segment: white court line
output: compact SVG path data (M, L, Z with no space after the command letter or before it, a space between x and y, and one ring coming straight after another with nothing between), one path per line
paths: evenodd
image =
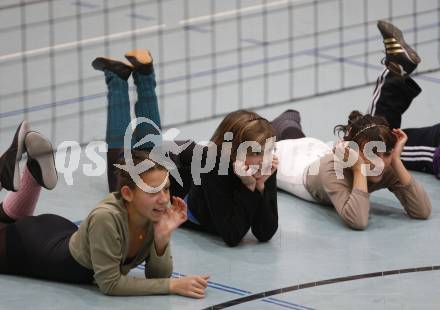
M143 28L136 30L117 33L105 36L100 36L82 40L61 44L55 45L51 47L47 47L16 53L0 56L0 62L8 61L13 59L38 55L48 53L52 50L59 50L73 48L98 42L108 40L118 39L131 36L134 34L140 34L152 32L165 28L166 27L165 23L160 25L153 26L151 27Z
M211 15L207 15L180 21L180 25L188 25L206 22L212 19L217 19L226 17L230 16L234 16L238 13L247 13L257 11L262 9L267 8L289 4L289 2L299 2L303 0L280 0L282 1L277 1L265 4L245 7L240 9L227 11Z
M51 47L47 47L21 52L0 56L0 63L18 58L34 56L48 53L53 50L60 50L64 49L75 48L81 45L85 45L95 43L102 41L128 37L134 34L139 34L157 31L166 27L166 25L164 24L154 26L131 31L117 33L106 36L101 36L67 43L55 45ZM213 18L223 18L229 16L235 15L238 13L247 13L257 11L266 8L285 5L289 4L289 3L306 1L308 0L282 0L265 4L246 7L236 10L226 11L211 15L207 15L185 20L182 20L178 23L182 26L190 24L194 24L206 21L209 21Z

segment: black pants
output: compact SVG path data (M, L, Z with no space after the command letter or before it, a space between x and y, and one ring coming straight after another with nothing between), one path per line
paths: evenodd
M83 267L71 256L69 248L69 241L72 234L77 230L77 226L68 220L60 216L51 214L45 214L43 215L26 217L15 222L7 225L0 229L0 272L8 274L25 276L56 281L72 283L93 283L93 271Z
M392 128L400 128L403 114L409 107L413 100L422 90L413 79L409 77L402 77L394 75L386 69L378 79L373 94L373 101L367 112L374 115L380 115L386 118ZM440 179L440 123L435 125L419 128L408 128L402 130L408 135L408 140L401 155L401 159L407 169L419 171L434 174ZM288 110L275 119L272 123L277 133L277 140L292 139L301 138L305 136L302 130L300 122L300 114L296 111Z
M184 186L181 186L171 177L171 194L183 198L188 193L191 182L191 162L194 148L197 144L193 142L177 156L170 155L172 159L178 168L179 173L182 178ZM280 115L271 122L276 131L277 141L288 139L302 138L306 136L302 131L299 112L294 110L287 110ZM123 148L117 148L115 149L110 149L107 154L107 178L110 192L115 192L117 189L116 167L113 165L118 162L123 156ZM182 145L188 141L176 141L177 145Z
M413 99L421 93L421 89L411 77L407 76L405 77L397 76L385 69L381 76L377 80L376 87L373 93L373 100L368 110L368 114L384 116L390 124L392 128L401 128L402 116L412 103ZM438 170L433 168L438 160L438 151L436 152L440 143L440 123L435 125L419 128L402 129L408 135L408 140L401 155L401 160L408 169L434 174L438 174Z

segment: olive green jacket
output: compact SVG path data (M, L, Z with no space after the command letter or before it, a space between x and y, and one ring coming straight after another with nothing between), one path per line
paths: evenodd
M120 196L115 193L110 194L93 209L88 216L81 224L77 232L72 235L69 244L70 251L74 259L83 266L94 271L94 279L102 292L109 295L138 295L165 294L169 293L169 282L173 266L171 253L169 244L161 257L157 256L154 244L154 232L152 223L148 224L144 245L134 259L126 263L129 241L128 213ZM127 276L128 272L145 261L145 278Z

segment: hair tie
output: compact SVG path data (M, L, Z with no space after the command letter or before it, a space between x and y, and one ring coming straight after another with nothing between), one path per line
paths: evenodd
M356 134L352 139L353 140L355 140L359 134L360 134L366 130L371 128L378 127L384 127L388 129L389 129L389 127L385 125L372 124L372 125L367 126L362 129L358 132Z

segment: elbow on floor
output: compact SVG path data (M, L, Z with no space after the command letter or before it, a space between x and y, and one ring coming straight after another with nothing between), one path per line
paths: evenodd
M416 214L412 215L411 217L415 219L426 220L430 217L431 212L431 208L427 208L423 210L422 210Z
M115 294L112 289L101 289L100 287L100 291L105 295L110 296L115 296Z
M224 242L228 245L226 246L233 247L239 246L237 245L239 244L241 240L229 239L224 239Z
M364 220L360 219L349 223L348 224L352 229L361 231L366 229L368 225L368 219Z
M98 282L98 287L102 294L109 296L115 296L120 294L117 294L116 285L117 287L116 283L112 282L110 283L106 283Z

